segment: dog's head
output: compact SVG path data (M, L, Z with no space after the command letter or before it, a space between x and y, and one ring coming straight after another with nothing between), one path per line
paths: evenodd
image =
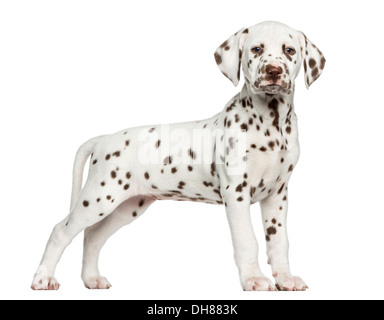
M276 22L263 22L252 27L244 28L240 30L219 46L214 55L217 64L224 75L232 81L236 87L240 79L240 69L242 69L249 90L255 94L265 93L274 94L279 93L289 95L293 92L294 82L299 72L301 64L303 63L305 74L305 81L307 88L321 75L326 61L322 53L302 32L294 30L283 24Z

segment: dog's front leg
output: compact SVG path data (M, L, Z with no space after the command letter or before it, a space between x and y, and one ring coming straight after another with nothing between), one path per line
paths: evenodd
M276 286L279 290L288 291L303 291L307 289L307 286L301 278L292 276L289 265L288 252L289 247L286 224L287 210L288 205L287 194L281 192L282 189L281 189L267 198L261 201L260 204L266 238L268 258L272 268L273 275L276 280Z
M235 260L239 270L241 283L242 286L245 291L270 291L275 290L275 287L271 281L263 275L260 269L258 261L258 246L252 226L250 215L250 203L249 199L235 198L229 196L225 197L227 217L229 222L233 243Z

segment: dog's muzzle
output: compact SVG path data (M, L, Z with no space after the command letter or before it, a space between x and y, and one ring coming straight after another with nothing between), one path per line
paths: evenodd
M260 91L260 90L267 93L274 94L279 93L280 91L288 88L288 83L282 79L285 75L282 67L277 65L269 64L261 69L261 73L253 84L256 89Z

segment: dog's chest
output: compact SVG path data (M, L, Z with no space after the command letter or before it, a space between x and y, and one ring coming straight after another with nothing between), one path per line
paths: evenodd
M291 174L298 160L299 154L299 147L287 150L273 151L266 151L262 153L256 151L249 153L247 168L247 174L250 185L250 192L251 202L254 203L259 201L276 192L280 193L285 192Z
M285 121L281 121L279 125L273 126L273 119L264 119L262 124L260 122L258 127L253 128L247 132L247 173L250 185L251 202L253 203L261 200L271 194L277 192L281 193L286 192L286 186L293 170L298 160L300 151L298 140L296 116L292 115Z

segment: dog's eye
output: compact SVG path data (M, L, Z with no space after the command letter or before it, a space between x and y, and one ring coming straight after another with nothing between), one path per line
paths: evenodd
M288 47L288 48L285 49L285 53L288 53L290 55L294 55L296 52L297 51L293 48Z
M257 55L261 54L263 50L262 47L256 46L258 47L253 47L251 50L251 51L253 54L257 54Z

